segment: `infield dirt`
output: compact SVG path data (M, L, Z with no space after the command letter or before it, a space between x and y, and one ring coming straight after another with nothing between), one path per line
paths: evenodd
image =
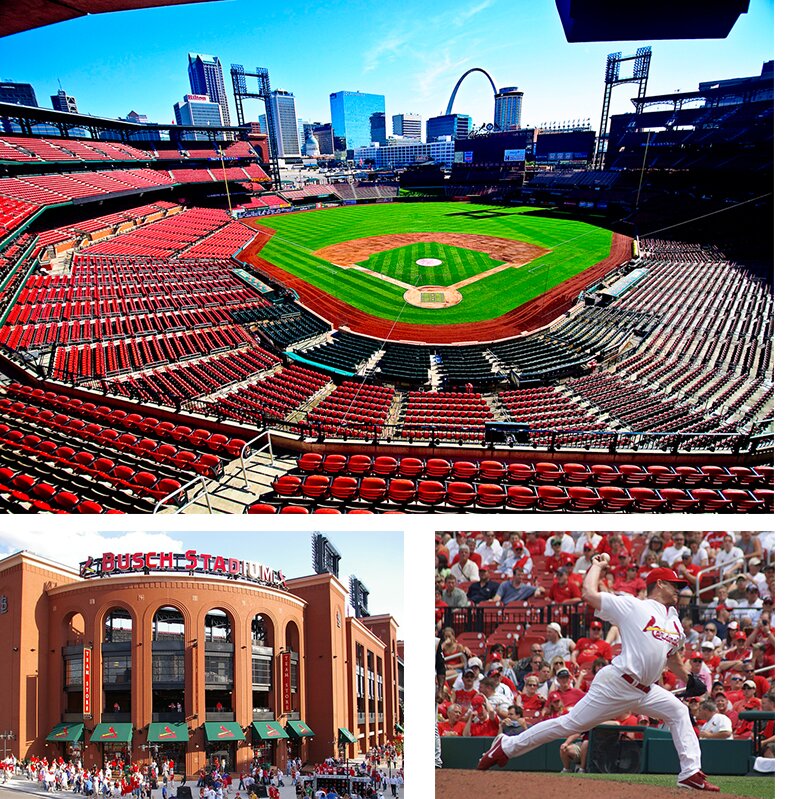
M673 799L693 793L676 787L671 788L642 784L633 784L615 781L599 783L595 780L566 775L536 772L509 772L493 771L481 772L468 770L447 769L436 771L436 799L459 799L476 796L494 799L518 799L522 797L534 797L538 799L594 799L599 793L617 799ZM749 799L735 794L719 793L713 795L721 799Z

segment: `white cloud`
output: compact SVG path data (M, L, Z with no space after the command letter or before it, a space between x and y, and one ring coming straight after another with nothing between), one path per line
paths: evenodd
M396 59L401 53L402 49L407 45L411 37L409 33L405 33L394 31L376 43L371 49L364 53L364 66L363 70L364 74L371 72L378 68L383 60L392 61Z
M495 4L495 0L483 0L483 1L456 16L453 21L456 26L461 27L478 14Z
M182 551L184 547L182 540L163 532L150 532L132 531L120 535L90 531L83 531L66 534L59 532L27 532L23 533L7 532L0 534L0 559L21 550L27 550L67 566L77 568L80 562L91 555L96 557L106 552L122 553L144 551Z

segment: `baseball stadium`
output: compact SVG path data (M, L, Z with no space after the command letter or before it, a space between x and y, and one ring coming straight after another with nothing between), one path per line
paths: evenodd
M775 540L772 532L472 532L436 533L436 796L445 799L474 794L508 797L531 793L537 796L588 796L601 789L614 796L660 799L686 788L739 797L774 797L775 749Z
M648 97L642 77L634 112L608 116L606 132L526 130L456 140L451 172L423 164L389 176L368 169L356 180L284 187L272 140L244 125L203 129L204 142L190 137L198 128L151 125L0 102L0 506L7 513L432 513L477 512L756 513L773 511L773 61L759 75L700 85L700 90ZM233 65L236 100L259 98L270 113L268 70L251 73ZM649 67L650 49L641 47L635 57L608 56L607 94L624 60ZM598 157L577 157L587 135ZM501 152L523 152L525 161L503 162ZM259 94L246 89L247 77L258 74Z

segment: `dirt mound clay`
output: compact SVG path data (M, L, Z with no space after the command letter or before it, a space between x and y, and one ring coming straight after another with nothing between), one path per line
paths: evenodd
M492 258L501 262L526 263L547 253L546 249L527 243L497 237L471 234L443 233L432 233L389 234L350 240L319 249L313 254L332 263L346 265L365 261L374 253L393 249L421 242L431 242L484 252Z
M684 799L691 792L675 787L665 787L643 784L581 778L571 775L535 772L518 772L493 770L484 772L450 769L436 770L436 799L463 799L467 797L489 797L493 799L521 799L528 796L537 799L593 799L599 795L611 796L615 799L675 799L680 796ZM746 799L732 794L721 793L712 795L724 799Z

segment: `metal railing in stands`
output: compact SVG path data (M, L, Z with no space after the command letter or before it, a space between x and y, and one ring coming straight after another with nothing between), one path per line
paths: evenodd
M184 499L176 508L174 512L176 514L182 513L188 508L200 501L204 499L208 510L209 515L213 513L211 504L207 477L198 474L197 476L157 502L153 509L152 514L157 514L171 504L172 499L178 499L182 496ZM198 487L201 489L195 494L189 497L194 487Z
M703 594L711 590L715 594L716 590L720 587L729 585L735 582L740 574L745 573L740 571L740 558L734 567L732 564L710 565L700 570L695 576L695 596L699 597L700 589ZM764 566L773 565L774 551L766 550L760 555L757 553L752 553L744 556L743 560L748 561L755 557L764 557ZM706 575L711 574L714 572L719 572L719 579L716 583L702 585L702 578ZM722 569L735 569L726 577L722 577L721 572Z

